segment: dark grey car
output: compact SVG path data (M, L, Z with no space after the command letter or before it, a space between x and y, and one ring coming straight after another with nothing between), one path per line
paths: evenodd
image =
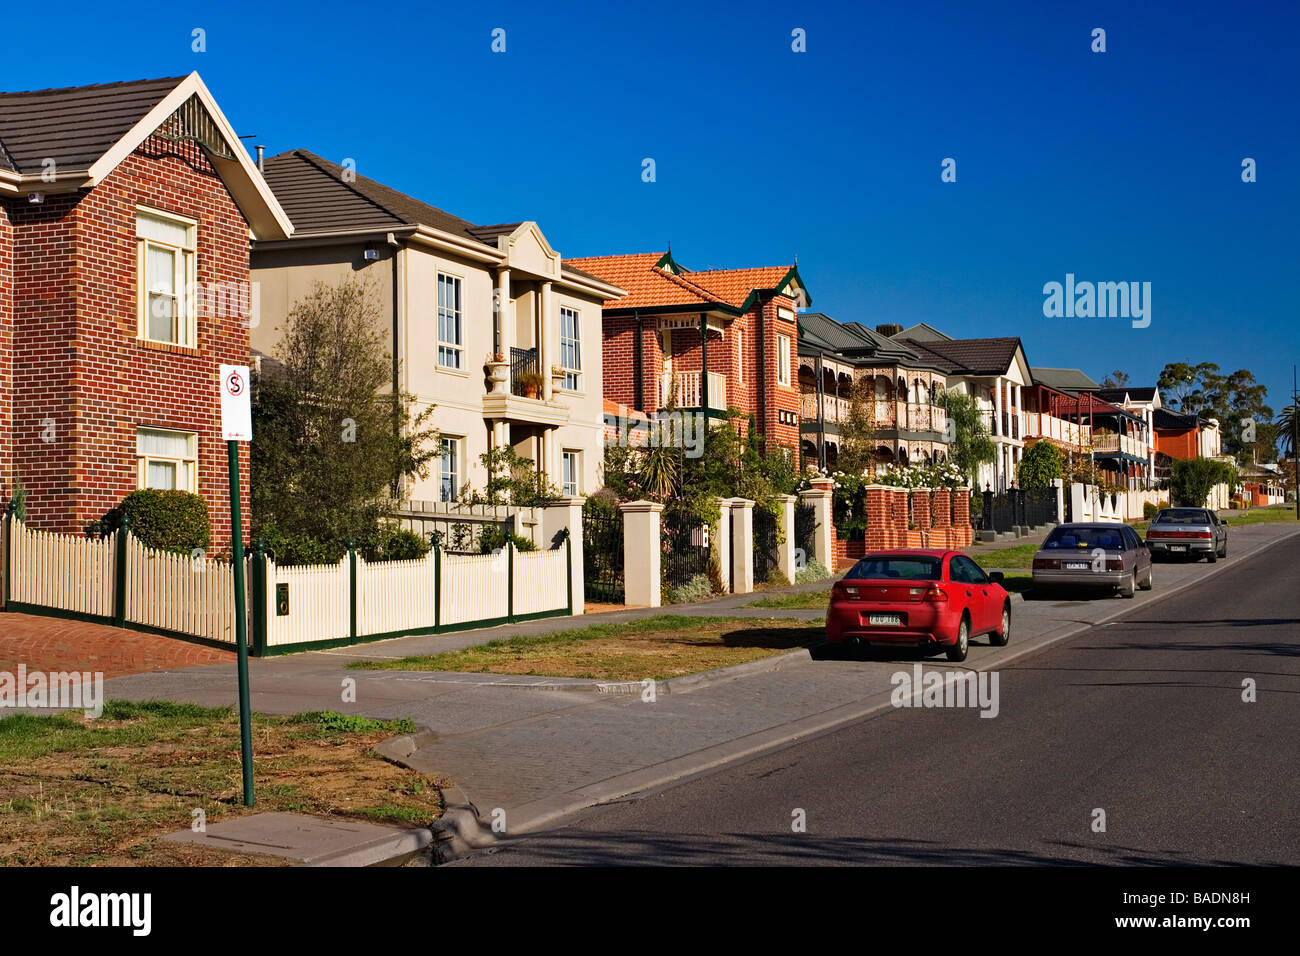
M1211 564L1221 557L1227 558L1228 533L1226 524L1220 521L1213 510L1204 508L1171 508L1161 510L1154 518L1147 532L1146 543L1154 558L1189 556L1195 558L1206 557Z
M1118 589L1123 596L1132 598L1138 586L1147 591L1153 587L1151 555L1136 532L1128 524L1099 522L1059 525L1048 536L1032 561L1032 575L1034 590L1039 592L1058 587L1098 589Z

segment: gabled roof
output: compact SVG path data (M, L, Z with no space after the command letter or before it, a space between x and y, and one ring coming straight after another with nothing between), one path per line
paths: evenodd
M239 138L196 72L188 76L0 94L0 195L27 192L60 193L96 187L149 137L156 134L199 144L258 238L282 238L292 233L292 225L248 155Z
M952 366L945 370L970 375L993 375L1005 373L1013 363L1021 343L1018 337L947 339L922 342L905 338L901 340L909 347L924 353L929 352Z
M918 341L949 341L953 338L926 323L918 323L897 333L892 337L898 339L908 339Z
M346 177L344 168L305 149L295 149L264 160L266 179L293 222L297 237L351 230L377 230L423 225L496 248L495 236L510 232L519 225L481 227L349 170Z
M922 359L918 352L857 322L841 322L823 313L805 312L797 315L800 340L799 344L801 353L832 352L850 364L899 364L927 366L931 363Z
M53 159L59 168L87 169L117 143L155 106L179 85L186 77L179 76L165 78L22 92L0 93L0 167L20 173L40 173L47 158Z
M1079 369L1038 367L1031 367L1030 371L1034 382L1065 392L1090 391L1097 391L1101 386Z
M682 275L676 275L657 266L666 256L662 253L631 254L575 258L567 261L581 270L628 291L625 296L605 302L605 309L647 309L659 307L686 306L698 305L706 309L721 306L727 311L735 312L726 301Z
M1122 404L1126 401L1138 403L1152 401L1157 398L1157 387L1125 387L1102 388L1096 389L1096 394L1108 401Z
M782 291L793 281L802 290L803 284L795 266L764 267L695 271L685 270L681 275L743 311L747 311L758 293L777 293ZM808 303L812 302L804 293Z

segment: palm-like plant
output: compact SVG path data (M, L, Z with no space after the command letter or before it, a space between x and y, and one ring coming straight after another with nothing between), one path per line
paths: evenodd
M1289 457L1295 454L1296 405L1294 403L1282 409L1275 422L1279 430L1278 439L1280 447L1286 451Z

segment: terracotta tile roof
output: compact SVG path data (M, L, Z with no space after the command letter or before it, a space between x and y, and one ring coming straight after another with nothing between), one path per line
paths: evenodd
M789 273L792 266L767 267L698 271L686 271L683 276L736 307L742 306L753 290L774 290Z
M574 258L565 260L565 264L626 290L627 294L620 298L606 301L605 309L623 309L646 308L680 305L705 305L728 304L724 300L686 278L654 267L663 257L662 253L633 254Z

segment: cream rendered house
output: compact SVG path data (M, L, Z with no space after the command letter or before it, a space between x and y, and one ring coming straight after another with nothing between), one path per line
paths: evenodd
M597 473L603 461L602 358L601 321L603 301L624 294L621 289L565 264L533 221L479 227L300 149L265 160L264 176L296 228L292 239L253 243L252 276L259 292L259 318L250 340L255 354L273 355L286 315L317 281L331 283L356 274L373 280L382 300L394 368L394 384L434 408L432 423L440 432L443 452L429 476L403 490L414 503L460 501L465 484L481 490L487 477L479 455L507 443L534 462L566 495L586 495L598 487ZM529 371L542 379L535 395L528 386Z

